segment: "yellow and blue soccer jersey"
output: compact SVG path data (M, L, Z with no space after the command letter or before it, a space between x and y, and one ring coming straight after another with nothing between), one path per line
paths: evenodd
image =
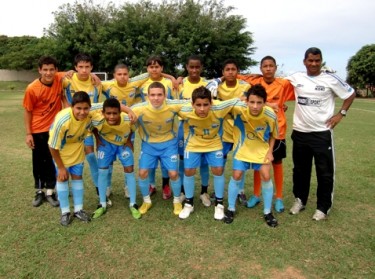
M130 79L126 86L121 87L116 80L106 81L102 82L103 91L103 95L107 98L115 98L121 103L129 107L138 102L142 99L137 98L138 92L140 88L149 78L149 73L143 74Z
M77 73L74 73L71 79L65 78L64 77L63 84L64 92L67 100L70 105L71 105L73 96L75 92L82 91L87 92L90 97L91 103L97 103L100 101L100 97L102 90L102 86L100 85L96 86L92 84L92 79L89 75L89 79L85 81L82 81L78 79Z
M278 133L277 122L277 117L272 108L265 106L262 111L258 116L252 116L249 111L247 105L243 103L242 107L236 106L232 112L234 119L234 127L233 131L234 143L234 158L241 161L260 164L264 164L264 160L269 148L269 140L271 137L276 138Z
M241 100L237 99L233 99L222 102L216 102L212 105L207 117L203 118L200 117L196 114L194 109L191 104L185 105L178 114L185 122L184 127L185 150L192 152L208 152L220 150L223 148L221 139L222 133L222 125L225 117L233 108Z
M101 113L94 114L92 118L92 124L94 128L97 128L99 135L103 138L108 142L118 146L124 145L127 141L132 131L132 125L130 120L127 114L122 112L121 115L121 119L120 124L116 125L109 125Z
M175 93L173 89L173 85L171 80L163 77L159 82L163 84L165 88L166 98L169 99L176 99ZM148 89L151 83L156 82L150 78L141 86L139 93L139 95L143 102L148 100Z
M178 98L179 99L191 99L192 93L194 90L195 89L202 86L206 86L208 83L208 81L204 78L201 77L199 82L197 83L191 83L188 78L189 77L185 77L179 87Z
M93 115L101 111L102 107L102 103L93 105L87 118L81 121L76 120L73 114L71 107L64 109L57 114L49 132L49 139L48 143L51 148L58 150L65 167L69 167L83 162L85 158L84 149L84 140L89 130L92 126L91 120Z
M132 111L137 115L138 119L137 124L138 132L142 141L150 143L160 143L168 141L176 138L177 134L177 129L178 125L174 122L178 121L177 117L176 117L181 108L186 102L181 101L177 100L166 100L165 104L161 108L155 109L149 102L145 102L137 104L131 107Z
M237 83L236 83L235 87L228 87L226 83L224 82L219 85L217 95L218 99L223 101L228 100L235 98L240 98L244 96L245 94L249 89L251 87L250 84L244 81L237 79ZM223 127L224 131L223 136L223 142L226 142L233 143L233 120L232 118L229 114L225 119Z

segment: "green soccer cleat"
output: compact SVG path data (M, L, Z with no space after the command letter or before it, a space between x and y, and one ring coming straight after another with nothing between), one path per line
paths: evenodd
M100 217L105 214L107 210L106 209L105 207L100 207L94 211L92 218L95 219L99 218Z
M133 217L133 218L138 219L140 219L142 215L139 211L138 208L139 207L135 204L132 206L130 206L130 210Z

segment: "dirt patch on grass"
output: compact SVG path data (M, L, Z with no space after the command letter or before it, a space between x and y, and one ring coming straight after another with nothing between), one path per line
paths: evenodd
M283 270L276 270L272 271L271 276L271 278L278 279L305 279L306 277L302 275L302 272L294 267L290 266Z

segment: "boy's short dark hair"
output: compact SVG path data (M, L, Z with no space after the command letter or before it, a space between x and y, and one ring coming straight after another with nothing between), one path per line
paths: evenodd
M150 89L155 88L159 88L163 90L164 96L166 92L165 93L165 88L163 84L157 81L156 81L154 82L153 82L149 85L148 90L148 94L150 91Z
M261 59L260 66L262 66L262 65L265 60L269 60L273 61L276 66L276 61L274 57L267 55L269 56L266 56Z
M146 66L154 65L155 64L159 64L160 66L164 66L163 62L160 56L153 55L148 58L146 62Z
M262 98L265 103L267 99L267 94L265 89L261 84L257 84L255 85L250 87L250 89L245 93L246 97L246 100L249 100L249 97L252 95L254 95Z
M88 93L87 93L83 91L77 91L73 96L71 106L75 106L78 103L87 103L91 108L91 101L89 96Z
M203 64L202 57L198 55L194 55L196 54L189 56L187 59L186 64L188 64L191 60L198 61L202 64Z
M114 74L117 70L121 69L124 69L129 70L128 66L122 63L118 64L117 64L114 69Z
M108 98L110 99L106 99L103 104L103 108L102 111L105 112L105 109L108 108L116 108L120 111L121 111L121 107L120 103L117 99L113 98Z
M212 98L211 95L211 91L205 87L203 86L201 86L193 90L192 95L192 103L194 104L197 99L208 99L211 103Z
M56 59L50 56L43 56L39 58L38 63L38 67L41 69L43 65L49 65L53 64L56 69L58 67L58 63Z
M308 55L311 54L316 55L320 55L321 59L323 59L321 50L319 48L315 47L311 47L307 49L305 53L304 59L307 59Z
M222 65L222 69L224 69L226 65L230 64L234 64L236 66L237 70L239 70L238 63L235 59L228 59L224 61Z
M74 60L74 64L76 67L78 63L81 62L87 62L91 64L92 66L93 64L93 58L88 54L83 53L79 53L75 56Z

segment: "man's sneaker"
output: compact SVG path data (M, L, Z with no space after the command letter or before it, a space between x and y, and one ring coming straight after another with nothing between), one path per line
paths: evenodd
M244 205L242 206L246 206L247 202L247 198L245 194L245 193L242 192L238 194L238 200L239 204Z
M200 195L200 199L202 203L205 207L210 207L211 205L211 201L209 195L206 193L204 193Z
M74 217L75 217L84 222L90 222L91 220L90 216L83 210L79 210L81 211L74 212Z
M255 207L257 205L260 203L260 198L254 195L252 195L248 201L247 200L246 207L251 208Z
M129 198L128 199L130 198L130 194L129 191L128 186L125 186L124 188L124 192L125 198Z
M96 209L93 214L92 218L95 219L100 217L106 213L106 208L104 207L100 207Z
M223 220L224 216L224 206L222 204L218 204L215 206L214 219L219 221L222 220Z
M138 209L138 207L135 203L133 206L130 206L130 210L133 217L133 218L138 219L140 219L142 214L140 212Z
M224 223L229 224L231 224L234 220L234 216L235 212L231 210L227 210L225 211L224 220L223 218Z
M163 187L163 191L162 198L165 200L167 200L171 198L172 196L171 189L169 185L167 184Z
M152 207L152 203L149 203L143 202L139 210L139 211L142 215L146 214L148 210Z
M174 208L173 212L175 215L179 215L182 210L182 203L180 202L176 203L173 203L173 206Z
M297 198L296 198L294 203L289 212L290 214L295 215L299 213L301 211L305 209L305 207L302 203L301 199Z
M284 207L283 200L281 199L276 199L275 202L274 207L276 212L280 213L284 212L285 208Z
M181 203L185 201L186 197L184 193L181 192L180 195L180 201Z
M276 227L278 224L277 220L276 219L272 214L271 212L269 213L264 215L264 218L268 226L272 227Z
M51 195L46 195L46 199L49 204L54 207L58 207L59 206L59 202L56 198L55 194L54 193Z
M107 207L112 207L113 205L111 198L110 200L109 197L107 197L106 200Z
M60 222L60 224L64 226L68 226L72 221L71 215L70 212L66 212L68 213L64 213L61 217Z
M312 218L312 219L316 221L325 220L327 217L327 215L321 211L317 209L314 214Z
M194 206L190 204L186 203L185 204L182 210L179 214L179 218L181 219L185 219L189 217L192 212L194 212Z
M156 192L156 188L150 185L149 186L149 195L151 196L155 194Z
M34 207L38 207L42 204L45 197L45 196L44 192L40 191L38 192L37 192L33 201L32 204Z
M106 190L106 197L108 198L112 195L112 191L111 187L107 187Z

